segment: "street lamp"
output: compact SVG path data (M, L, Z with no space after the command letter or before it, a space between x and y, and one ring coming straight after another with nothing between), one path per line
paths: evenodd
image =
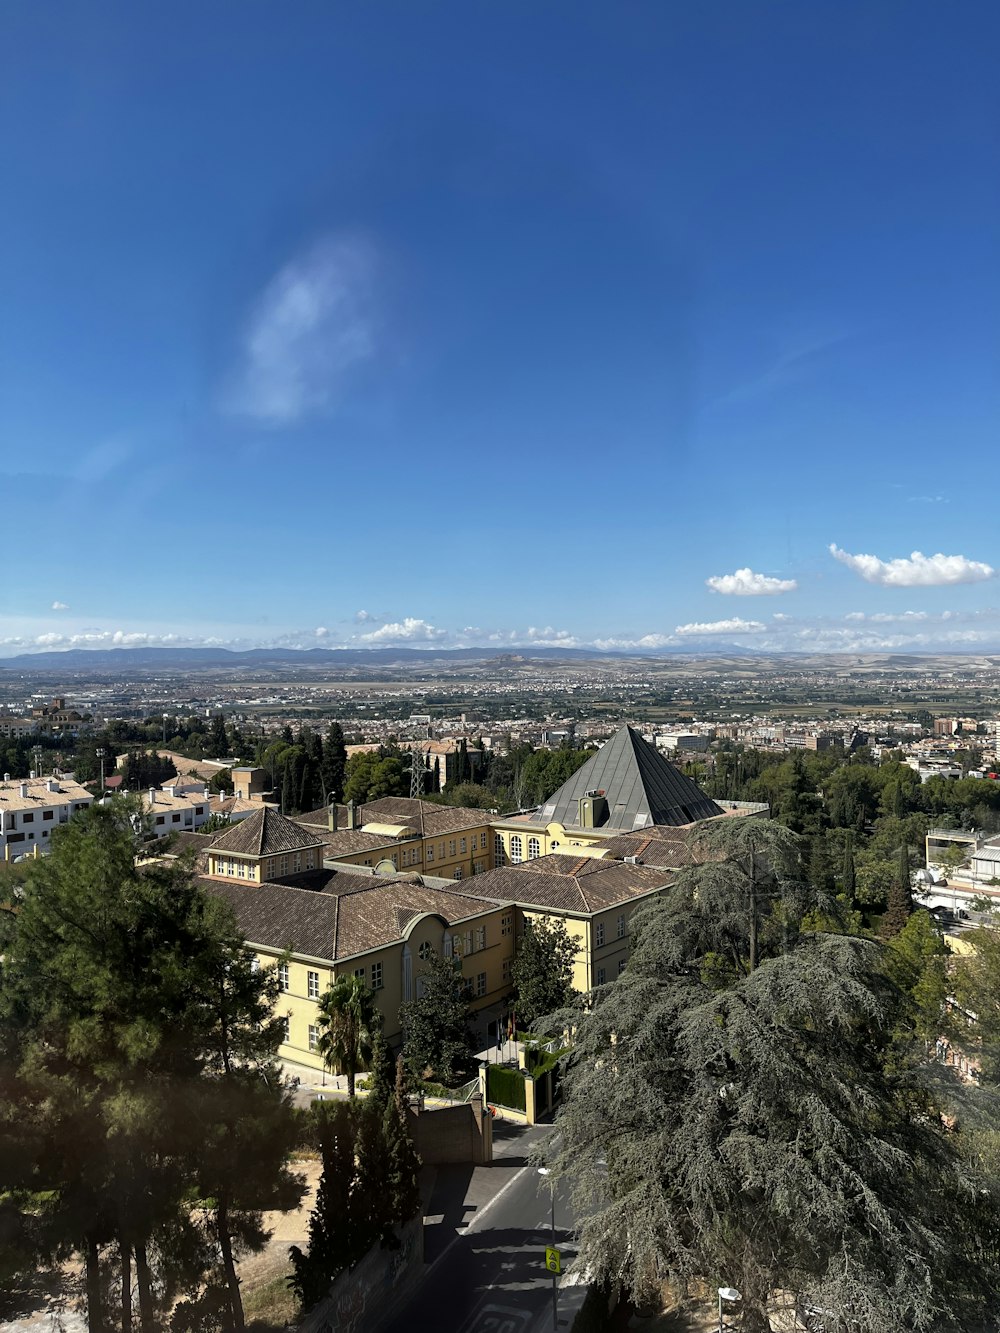
M550 1188L551 1222L551 1249L556 1250L555 1217L555 1183L551 1176L550 1168L544 1167L537 1167L537 1174L548 1182ZM558 1312L557 1308L558 1296L558 1274L554 1269L552 1275L552 1298L553 1320L553 1333L557 1333L558 1325Z
M35 745L32 751L35 763L35 776L39 778L42 776L41 767L41 762L42 750L39 745Z
M104 763L105 757L105 752L104 748L98 748L95 753L100 761L101 785L101 795L103 799L105 787L105 767Z
M165 748L166 740L166 726L169 714L165 712L162 715L163 726L162 737L162 742Z
M724 1326L723 1321L723 1302L730 1302L734 1303L741 1300L741 1293L734 1288L730 1287L718 1287L719 1309L719 1316L718 1333L723 1333Z

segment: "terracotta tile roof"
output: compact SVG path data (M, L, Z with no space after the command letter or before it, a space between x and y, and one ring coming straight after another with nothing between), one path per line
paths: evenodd
M408 924L418 915L435 912L449 924L467 920L503 904L498 899L427 886L414 879L389 879L328 872L328 878L323 889L274 882L257 885L205 877L200 882L208 892L230 904L240 929L250 943L271 949L290 950L333 961L353 956L400 941Z
M606 850L608 857L620 860L635 855L643 864L659 867L679 868L692 863L692 857L687 830L673 829L660 826L653 826L637 833L619 835L602 842L600 846Z
M373 823L405 825L413 828L423 837L433 837L491 824L493 816L486 810L450 806L408 797L387 797L359 806L356 817L360 826ZM294 817L296 822L311 829L321 828L328 829L328 812L326 806ZM348 817L347 807L340 804L337 808L339 830L346 829Z
M517 866L505 866L476 877L475 884L478 891L503 899L511 900L526 908L538 907L588 914L626 903L669 884L669 878L662 870L603 859L565 855L551 855Z
M214 844L216 848L232 853L257 857L321 846L321 840L313 833L309 833L271 807L265 807L220 835Z

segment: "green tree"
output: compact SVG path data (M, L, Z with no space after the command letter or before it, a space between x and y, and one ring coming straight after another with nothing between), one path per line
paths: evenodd
M344 786L344 801L354 800L357 805L389 796L408 795L408 782L404 778L403 765L398 753L382 753L378 751L363 751L352 755L347 764Z
M406 1074L404 1061L401 1054L397 1059L394 1095L384 1107L382 1124L389 1205L389 1216L393 1227L404 1224L418 1213L420 1205L419 1176L421 1163L407 1125ZM398 1245L393 1233L383 1230L383 1244Z
M672 894L634 916L635 926L650 930L655 919L670 946L717 957L725 971L752 972L761 957L785 948L796 933L801 916L807 909L831 911L835 908L829 897L802 882L798 837L777 821L754 818L736 818L706 822L696 827L691 844L696 863L679 872Z
M927 911L917 910L911 913L902 928L889 941L890 946L886 954L886 970L892 980L912 1001L912 1029L923 1043L931 1043L940 1033L948 988L947 971L949 951Z
M417 978L418 997L399 1006L403 1035L403 1052L407 1067L418 1078L434 1077L447 1084L469 1060L468 991L462 973L460 960L434 954L425 962Z
M225 1217L223 1192L214 1193L209 1208L215 1257L207 1260L223 1272L226 1247L254 1248L259 1238L259 1211L296 1192L285 1174L279 1128L288 1114L277 1078L268 1088L266 1042L276 1049L266 987L225 912L203 892L182 860L136 865L138 802L126 800L91 807L53 833L51 856L32 862L5 939L0 980L0 1063L12 1074L40 1150L35 1163L35 1189L45 1194L43 1243L53 1258L75 1248L84 1255L91 1328L104 1328L108 1257L112 1254L120 1276L121 1323L130 1328L134 1271L142 1330L155 1328L157 1291L166 1304L179 1281L187 1290L216 1279L205 1271L206 1246L192 1209L208 1140L217 1148L212 1189L220 1191L225 1146L237 1135L254 1142L262 1120L273 1143L233 1188L231 1214ZM240 1314L230 1291L224 1327L239 1327ZM240 1116L225 1109L239 1087ZM219 1070L224 1051L233 1067Z
M996 1214L969 1223L968 1201L985 1182L962 1157L958 1135L944 1129L933 1105L914 1083L886 1073L902 999L882 974L880 945L853 937L810 934L719 991L702 980L700 956L663 950L662 942L645 932L624 975L576 1018L575 1046L566 1069L551 1168L569 1182L581 1220L579 1262L595 1280L622 1287L641 1302L665 1280L733 1285L742 1293L743 1329L769 1330L768 1303L774 1290L801 1294L838 1313L845 1327L876 1333L963 1327L995 1305L996 1257L983 1264L985 1229L996 1224Z
M375 1029L372 1035L368 1083L366 1100L373 1102L384 1109L393 1096L396 1070L381 1024L375 1024Z
M842 892L849 903L853 903L856 893L856 874L854 856L853 837L849 832L845 840L841 879L841 886Z
M234 790L231 768L222 768L213 774L209 781L208 785L211 792L231 795Z
M578 950L563 921L540 918L526 922L511 969L511 979L516 993L516 1014L521 1027L530 1030L536 1018L556 1012L567 1004L572 993L573 969Z
M317 1049L327 1068L346 1074L349 1097L354 1098L356 1090L356 1075L364 1066L371 1053L373 1032L381 1021L372 993L360 977L341 975L319 1000L317 1022L319 1030Z
M304 1252L294 1244L289 1251L293 1272L290 1282L304 1308L308 1309L324 1297L336 1276L364 1254L370 1242L368 1236L360 1233L356 1225L354 1192L355 1174L355 1140L352 1104L334 1102L315 1104L313 1112L322 1162L322 1171L308 1225L308 1250Z
M914 910L910 877L909 850L905 843L899 847L895 873L889 893L887 907L880 924L880 932L884 937L890 938L899 934L906 924Z
M209 757L218 758L226 757L229 752L229 744L226 731L225 717L222 713L213 715L205 744L205 752Z

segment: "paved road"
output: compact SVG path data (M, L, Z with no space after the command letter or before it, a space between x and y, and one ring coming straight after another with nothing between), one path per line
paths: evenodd
M552 1281L544 1266L545 1247L551 1244L549 1188L532 1167L524 1165L507 1182L499 1194L477 1211L468 1227L453 1237L435 1259L431 1245L427 1256L432 1262L422 1284L395 1314L383 1333L414 1333L415 1329L433 1329L440 1333L539 1333L544 1326L551 1329ZM563 1271L576 1255L569 1233L571 1219L561 1190L556 1191L556 1242L561 1251ZM558 1327L568 1329L568 1320Z

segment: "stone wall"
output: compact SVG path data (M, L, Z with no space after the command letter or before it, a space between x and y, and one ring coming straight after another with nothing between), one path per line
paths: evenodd
M341 1274L332 1285L329 1296L309 1312L298 1326L298 1333L375 1333L381 1323L391 1312L400 1296L421 1278L423 1271L423 1214L410 1220L400 1231L400 1249L390 1250L376 1246L350 1271Z

